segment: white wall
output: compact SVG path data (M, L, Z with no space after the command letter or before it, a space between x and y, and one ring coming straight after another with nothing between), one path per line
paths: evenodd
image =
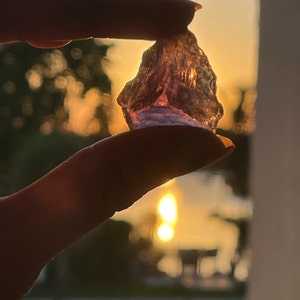
M300 1L292 0L261 0L261 28L257 112L257 129L254 140L253 149L252 193L255 203L255 211L252 229L252 236L251 240L254 255L253 260L248 300L293 300L300 299L300 134L299 130L300 124Z

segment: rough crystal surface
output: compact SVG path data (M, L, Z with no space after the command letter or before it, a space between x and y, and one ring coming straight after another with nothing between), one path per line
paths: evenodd
M216 96L216 76L211 67L207 57L198 45L195 37L189 30L183 32L157 41L154 45L144 52L142 60L137 76L131 81L127 83L117 99L118 103L122 106L123 112L130 129L136 129L144 127L164 125L187 125L204 127L215 131L219 120L223 114L223 109Z

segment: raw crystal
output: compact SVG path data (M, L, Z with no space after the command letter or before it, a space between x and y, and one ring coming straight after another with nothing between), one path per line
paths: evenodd
M215 131L219 120L223 114L223 109L216 96L216 76L211 67L207 57L198 45L195 36L187 30L182 33L158 40L154 45L144 52L142 60L137 76L131 81L127 83L117 100L122 107L123 112L130 129L135 129L146 127L164 125L187 125L203 127Z

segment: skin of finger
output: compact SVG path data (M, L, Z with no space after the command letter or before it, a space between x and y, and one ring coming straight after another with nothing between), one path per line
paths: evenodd
M33 44L39 41L52 40L68 40L81 39L91 37L100 37L146 39L152 40L171 33L188 25L193 18L195 10L195 3L186 0L87 0L83 3L79 1L68 0L52 1L26 0L28 1L11 0L5 1L2 5L2 11L5 11L0 20L1 38L2 42L23 41L34 41Z
M107 188L112 185L112 191L117 191L116 200L108 202L115 205L112 210L121 210L131 205L134 199L138 199L150 190L172 178L179 176L209 165L229 154L235 148L230 140L226 139L227 144L224 141L209 130L201 128L186 126L159 126L161 127L146 128L126 133L109 140L107 142L112 144L107 149L113 147L109 151L112 162L109 169L109 176L106 178L111 178L106 184ZM117 193L124 190L127 198ZM119 180L116 180L115 174L119 174ZM92 147L97 152L97 144ZM117 186L117 189L113 189L113 186ZM121 198L121 202L117 201Z
M61 182L69 189L69 205L76 203L76 207L81 205L84 198L88 214L94 212L96 221L112 215L116 211L129 206L150 190L170 179L206 166L229 154L235 147L231 144L226 144L218 137L209 130L186 126L161 126L128 132L109 138L83 150L72 157L46 178L42 180L42 184L36 185L43 192L44 186L53 188Z
M209 164L228 154L233 149L233 145L226 145L216 136L208 130L182 126L148 128L118 135L100 142L79 152L45 176L24 190L0 201L1 243L4 247L0 248L1 279L0 283L6 288L0 291L10 296L6 299L19 299L13 298L24 294L33 283L41 268L57 253L84 234L112 215L115 211L123 209L129 206L141 197L146 192L172 178L189 172Z

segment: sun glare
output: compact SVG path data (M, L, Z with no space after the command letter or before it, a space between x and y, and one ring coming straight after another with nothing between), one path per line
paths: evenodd
M166 193L160 200L158 204L158 211L161 217L161 225L158 227L157 232L158 238L162 241L168 241L172 239L174 235L174 226L177 220L177 209L176 200L175 196L171 193Z
M174 231L171 225L167 224L163 224L158 227L157 232L159 239L163 241L168 241L172 239L174 235Z
M158 205L158 211L161 216L163 222L169 224L173 224L176 222L177 218L177 211L176 200L174 195L170 193L169 193L164 196L161 199Z

